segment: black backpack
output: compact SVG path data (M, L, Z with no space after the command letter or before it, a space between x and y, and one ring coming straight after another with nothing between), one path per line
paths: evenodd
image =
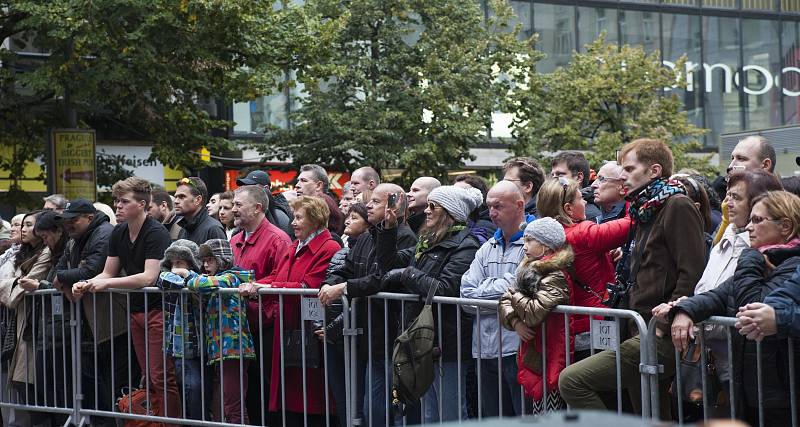
M434 347L435 331L434 322L431 304L436 290L436 286L431 286L426 299L425 304L417 318L394 341L392 357L392 388L393 405L416 403L428 390L434 381L434 362L441 353L439 348Z

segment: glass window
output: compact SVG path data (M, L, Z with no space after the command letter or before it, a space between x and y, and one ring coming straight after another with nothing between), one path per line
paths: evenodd
M734 9L737 7L736 0L701 0L703 7L711 8L715 8Z
M781 0L781 11L785 12L794 13L800 13L800 0Z
M567 65L575 48L574 39L575 34L574 17L574 8L570 6L543 4L537 4L534 13L534 31L539 34L539 42L537 47L546 54L546 58L542 59L537 66L538 72L549 73L559 67Z
M739 51L741 47L737 19L729 18L706 16L703 20L705 62L702 67L704 86L704 100L706 120L706 126L710 131L708 136L712 144L717 144L721 133L738 131L742 129L740 100L738 90L734 84L734 74L740 65L739 60Z
M622 44L641 46L647 51L651 52L659 49L659 39L658 14L652 12L626 11L619 12L620 36Z
M782 124L782 120L780 112L780 90L775 88L775 76L780 74L780 54L778 50L779 24L776 20L767 20L742 19L743 71L744 77L739 78L739 84L743 86L747 116L746 127L750 129L760 129Z
M687 79L687 88L670 90L682 100L689 119L694 124L699 127L704 127L703 118L703 110L701 102L703 93L702 80L702 64L701 47L702 33L700 16L694 15L674 14L662 13L663 34L663 59L665 66L673 68L678 59L685 55L687 60L683 70L678 70L684 73Z
M742 0L742 9L747 10L772 10L775 8L775 4L773 0Z
M578 7L579 39L579 48L583 53L585 50L585 46L595 40L602 32L606 32L606 42L613 44L618 43L617 26L617 11L614 9Z
M784 124L795 124L800 123L798 116L800 112L800 78L800 23L795 22L783 21L783 36L782 40L783 52L783 71L781 75L778 79L779 80L783 98L784 106L783 116Z
M234 133L243 134L263 133L265 126L271 125L285 128L288 126L286 106L287 98L283 93L275 93L268 96L260 97L252 101L247 102L235 103L233 109Z

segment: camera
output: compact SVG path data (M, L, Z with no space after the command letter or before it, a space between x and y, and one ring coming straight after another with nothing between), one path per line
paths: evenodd
M397 193L392 193L388 195L387 207L391 208L395 208L397 203L397 197L398 197Z
M608 296L602 303L611 308L619 308L621 303L628 300L627 299L629 291L632 286L632 283L619 277L618 276L614 283L607 283L606 285Z

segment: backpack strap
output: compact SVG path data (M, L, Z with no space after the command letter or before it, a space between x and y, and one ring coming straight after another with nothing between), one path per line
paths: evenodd
M601 295L592 289L587 285L578 279L577 273L573 263L569 263L565 268L566 272L570 277L573 283L574 283L585 292L596 297L601 303L605 300Z
M425 301L425 305L429 305L428 306L432 304L435 293L438 288L438 280L437 283L429 287L428 293Z

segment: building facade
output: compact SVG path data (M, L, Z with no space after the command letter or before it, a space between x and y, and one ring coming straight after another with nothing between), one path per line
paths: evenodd
M687 89L671 89L681 98L691 123L710 130L703 143L708 151L718 151L722 134L798 124L800 108L800 0L641 0L635 1L557 0L515 1L510 2L523 29L524 38L539 33L538 48L547 55L538 65L539 72L549 72L568 63L573 51L583 51L585 45L604 33L608 42L641 46L648 51L659 51L664 65L673 68L680 57L686 54ZM232 129L233 137L251 135L266 123L283 127L290 126L289 112L298 107L291 99L303 88L296 87L289 91L232 106L232 119L238 124ZM507 126L511 118L497 113L491 136L502 138L511 137ZM491 13L485 0L481 0L487 18Z

